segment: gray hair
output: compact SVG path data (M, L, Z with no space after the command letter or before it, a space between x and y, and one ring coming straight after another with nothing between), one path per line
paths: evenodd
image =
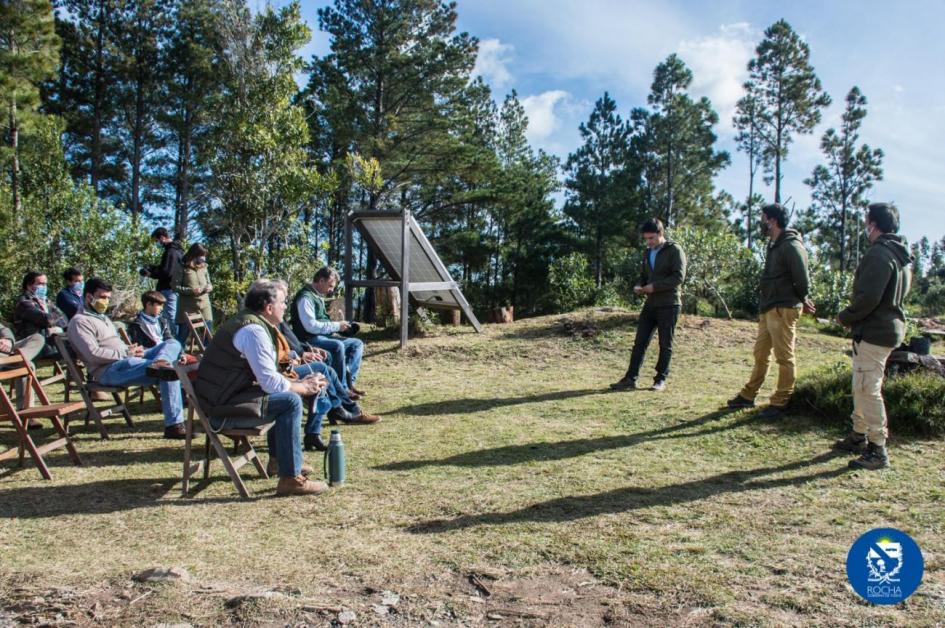
M251 284L244 299L244 306L248 309L254 312L260 312L268 305L277 301L279 292L287 294L286 286L278 280L259 279Z

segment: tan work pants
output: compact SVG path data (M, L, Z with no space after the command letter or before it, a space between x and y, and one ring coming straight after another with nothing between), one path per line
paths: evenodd
M852 416L854 431L866 435L869 442L884 447L888 431L888 422L882 392L886 361L893 348L880 346L861 341L853 343L853 367L852 388L854 409Z
M770 397L770 405L782 407L787 405L794 391L796 379L795 346L797 323L801 312L799 308L788 308L776 307L762 314L759 320L759 327L754 349L754 365L749 381L739 394L745 399L754 400L767 375L772 351L778 366L778 379L775 393Z

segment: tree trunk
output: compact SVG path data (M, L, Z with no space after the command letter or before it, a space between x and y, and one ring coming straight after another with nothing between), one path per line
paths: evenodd
M14 218L19 217L21 209L21 199L19 185L18 137L18 125L16 104L15 97L11 95L9 114L10 132L10 145L12 150L11 169L11 181L13 208L13 212Z
M105 0L100 0L96 37L95 64L93 82L94 86L93 103L93 122L90 171L90 183L97 196L100 195L99 180L103 157L102 152L102 132L103 128L105 83L104 70L105 23L107 9Z

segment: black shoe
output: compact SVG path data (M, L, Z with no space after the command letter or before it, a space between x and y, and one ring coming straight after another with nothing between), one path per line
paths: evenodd
M178 381L178 377L176 372L173 367L163 366L157 366L149 365L146 369L146 376L157 379L161 381Z
M167 426L165 428L163 437L166 439L171 439L178 440L186 438L186 429L183 423L178 423L178 424Z
M318 434L307 434L304 435L304 449L307 451L327 451L327 446Z
M862 454L866 452L868 444L866 435L851 431L844 439L836 441L833 446L833 449L841 451L850 452L858 454Z
M849 462L848 466L852 469L877 470L889 467L889 462L888 455L884 446L880 446L873 443L868 443L866 450L861 456Z
M727 405L730 408L734 409L747 408L751 408L755 406L754 401L745 398L740 395L736 395L733 399L728 400Z
M630 390L635 390L637 387L636 382L636 378L630 378L626 376L617 382L610 384L610 388L615 391Z
M327 413L327 415L330 425L336 425L340 422L348 422L354 420L356 417L341 407L333 408Z
M758 413L759 418L766 419L777 419L782 417L785 412L785 408L781 406L768 405L768 406Z

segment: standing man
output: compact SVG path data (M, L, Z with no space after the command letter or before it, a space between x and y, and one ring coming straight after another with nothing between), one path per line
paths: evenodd
M865 217L866 233L871 244L856 270L851 304L838 314L837 321L843 326L852 328L853 393L853 429L847 437L835 444L836 449L862 454L848 465L856 469L878 470L890 465L885 445L888 432L888 423L882 392L886 361L893 349L902 343L905 333L905 318L903 302L911 286L911 256L898 233L899 225L899 211L892 203L874 203L869 206Z
M182 246L179 241L172 240L166 228L160 227L152 232L151 237L154 242L164 248L159 264L141 269L140 274L157 280L156 290L162 294L166 300L162 315L172 333L176 337L178 333L178 328L176 320L178 296L176 291L172 289L172 282L176 274L180 273L180 267L182 263L183 251Z
M760 281L760 315L758 332L754 348L754 366L749 380L737 396L727 402L732 409L754 407L757 394L767 375L772 349L779 368L776 390L770 399L769 406L759 415L765 418L776 418L782 415L793 394L796 380L795 346L797 322L802 312L813 314L816 310L814 304L808 299L809 287L808 256L801 236L797 231L787 228L787 212L781 204L771 204L762 208L761 233L769 238L764 268Z
M681 286L685 279L686 269L686 257L684 251L674 242L666 239L664 227L660 219L652 218L641 224L640 230L647 247L642 259L640 282L633 288L636 295L646 295L646 301L640 313L634 345L628 370L623 378L610 386L615 390L636 390L639 371L648 346L655 331L659 332L659 355L656 367L656 374L652 390L661 391L665 389L670 365L674 332L681 308Z

